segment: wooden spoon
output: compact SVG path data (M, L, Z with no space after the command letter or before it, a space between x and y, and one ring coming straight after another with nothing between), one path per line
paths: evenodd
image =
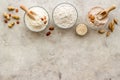
M25 6L21 5L20 8L25 11L30 18L34 20L35 20L35 17L34 16Z
M114 5L109 8L99 12L97 15L97 17L100 21L101 20L108 16L108 15L112 10L116 9L116 6Z

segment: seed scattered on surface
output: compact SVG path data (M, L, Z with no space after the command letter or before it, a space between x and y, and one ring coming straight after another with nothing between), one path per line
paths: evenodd
M3 21L6 23L8 23L8 21L6 20Z
M50 31L46 33L46 36L50 36L51 32Z
M16 10L16 14L17 13L20 11L16 8L15 12Z
M98 33L103 34L106 32L104 29L102 29L98 31Z
M16 24L19 24L21 22L17 21Z
M114 23L115 25L114 20L113 20L109 23L108 28L111 32L113 32L115 27Z

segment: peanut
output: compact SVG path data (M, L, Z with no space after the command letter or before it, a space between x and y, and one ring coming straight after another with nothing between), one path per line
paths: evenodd
M20 19L20 17L16 15L13 15L12 18L18 20Z
M16 9L12 6L8 6L8 10L10 11L14 11Z
M7 25L9 26L7 27L12 28L15 24L15 22L13 22Z

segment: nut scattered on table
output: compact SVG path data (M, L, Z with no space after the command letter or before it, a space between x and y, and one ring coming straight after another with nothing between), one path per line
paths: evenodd
M21 22L17 21L16 20L16 24L19 24Z
M4 18L7 18L5 19L10 20L9 14L5 13L3 13Z
M12 18L18 20L20 19L20 17L16 15L12 15Z
M115 24L114 20L113 20L109 23L108 28L112 33L114 31L115 25L113 24Z
M9 23L8 26L10 28L12 28L15 24L15 22L11 22L13 23Z
M111 33L109 30L106 34L106 37L109 37Z
M5 19L4 22L7 23L9 22Z
M46 33L46 36L50 36L51 32L50 31Z
M114 21L115 24L118 24L118 19L115 18Z
M19 11L18 8L15 9L16 13L20 12Z
M98 32L98 33L103 34L106 32L104 29L100 29Z
M12 6L8 6L8 10L10 11L14 11L16 9Z
M6 12L3 13L4 21L5 23L8 23L8 27L11 28L15 25L15 22L17 24L21 23L19 22L20 17L16 15L13 15L14 13L13 14L10 11L14 11L15 10L16 13L19 11L18 8L16 8L12 6L8 6L8 8L7 8L9 12L6 13ZM12 18L15 19L14 21L11 22L9 24L8 21L12 20ZM11 17L13 17L11 18ZM16 20L16 21L15 21Z

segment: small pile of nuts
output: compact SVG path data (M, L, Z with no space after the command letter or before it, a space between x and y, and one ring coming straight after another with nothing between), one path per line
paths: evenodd
M18 15L16 15L9 13L5 13L7 12L3 13L4 19L5 19L4 22L7 23L8 23L8 27L11 28L15 25L15 21L17 25L18 24L21 22L19 22L20 18ZM12 6L8 6L8 8L7 8L9 12L13 11L11 12L15 11L17 14L19 12L18 8L16 8ZM12 21L10 20L12 19L16 20L9 23L8 22L8 21Z
M55 27L51 26L50 25L49 30L46 34L46 36L50 36L51 35L51 31L55 30L54 29L54 28Z
M108 25L108 30L106 30L102 29L98 31L98 33L103 34L106 32L106 37L110 36L111 32L113 32L115 28L115 23L117 26L118 22L118 21L115 17Z

